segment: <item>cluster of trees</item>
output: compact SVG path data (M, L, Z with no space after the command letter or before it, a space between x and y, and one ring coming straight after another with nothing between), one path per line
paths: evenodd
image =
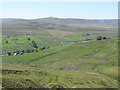
M8 56L13 55L13 56L18 55L23 55L25 53L29 53L38 52L38 50L31 50L27 49L27 50L18 51L12 52L14 53L8 52L7 53Z
M38 46L36 42L35 41L31 41L33 47L38 49ZM45 48L47 47L43 47L39 49L41 50L48 49L50 47ZM28 40L31 40L29 37Z
M100 40L111 39L104 36L99 36L98 35L97 40Z
M34 48L38 48L38 46L36 42L35 41L31 41L32 44L31 44ZM9 43L7 39L5 42L7 45ZM29 37L27 40L31 40Z
M40 48L38 51L38 49L32 50L28 49L26 50L16 51L12 53L11 52L7 52L6 55L9 56L14 55L12 56L19 55L23 55L25 53L32 53L39 52L41 50L47 49L51 47L44 47Z
M38 52L42 50L48 49L50 47L43 47L39 49L38 50L38 46L37 43L29 38L26 39L30 41L31 41L31 45L35 48L37 49L31 49L33 50L28 49L19 51L20 50L13 52L7 52L6 55L9 56L13 55L13 56L17 55L21 55L25 53L33 53ZM5 42L6 44L9 43L7 39Z
M31 41L32 45L34 48L38 48L38 46L36 42L35 41ZM26 39L30 41L31 39L30 38Z
M32 41L32 44L34 48L38 48L38 47L35 41Z

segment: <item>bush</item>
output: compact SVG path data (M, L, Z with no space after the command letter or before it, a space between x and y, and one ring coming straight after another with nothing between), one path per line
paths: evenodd
M43 50L47 48L43 47L40 49Z
M21 55L25 53L25 50L22 50L20 54L21 54Z
M11 52L7 52L7 55L10 56L11 54Z
M103 39L107 39L107 37L103 37Z
M25 53L25 50L20 51L23 53Z
M29 37L28 40L31 40Z
M98 40L102 40L102 36L98 36L97 39Z
M36 45L35 41L32 41L33 46L34 48L38 48L37 43Z
M17 51L16 51L17 55L21 52Z
M7 44L8 44L8 41L4 42Z

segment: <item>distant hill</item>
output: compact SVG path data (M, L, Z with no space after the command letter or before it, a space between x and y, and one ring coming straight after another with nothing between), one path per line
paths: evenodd
M8 22L14 20L23 20L19 18L0 18L0 22Z
M104 20L94 19L96 20L92 19L81 19L67 18L63 18L47 17L49 18L45 18L31 19L3 19L3 32L12 31L10 32L15 32L19 30L38 30L36 31L40 30L38 31L43 30L60 30L69 31L84 30L114 30L118 28L117 26L118 22L118 20L116 19L108 19Z

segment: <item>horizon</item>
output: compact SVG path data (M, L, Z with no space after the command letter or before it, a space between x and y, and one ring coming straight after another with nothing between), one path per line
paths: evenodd
M88 19L86 18L68 18L64 17L66 18L58 17L46 17L34 18L28 18L30 19L26 18L14 18L7 17L3 18L0 18L1 19L24 19L28 20L39 19L51 18L64 19ZM91 18L87 20L108 20L112 19L119 20L116 18L106 18L108 19L104 18Z

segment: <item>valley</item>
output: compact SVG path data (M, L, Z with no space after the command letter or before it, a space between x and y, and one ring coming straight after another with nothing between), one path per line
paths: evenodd
M10 20L12 21L7 20L3 22L2 35L1 41L2 49L1 58L2 56L2 87L5 88L118 88L118 44L119 42L118 37L118 33L117 20L99 20L77 19L66 19L51 17L46 18L29 20L21 19Z

